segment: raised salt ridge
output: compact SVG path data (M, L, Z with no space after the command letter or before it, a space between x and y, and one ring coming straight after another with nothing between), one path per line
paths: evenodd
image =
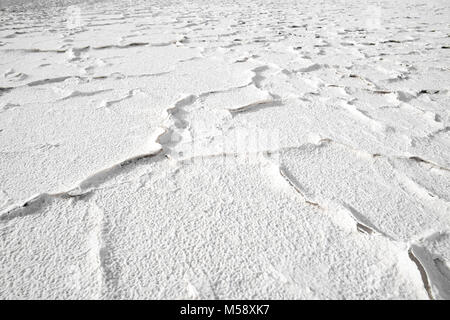
M2 0L0 10L0 299L253 299L450 299L450 37L448 26L450 7L442 0L299 1L289 0L223 1L166 1Z

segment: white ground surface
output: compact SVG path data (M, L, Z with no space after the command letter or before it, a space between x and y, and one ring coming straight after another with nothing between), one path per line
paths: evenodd
M360 0L157 1L52 1L0 2L0 299L80 299L254 298L323 299L450 299L450 6L447 0Z

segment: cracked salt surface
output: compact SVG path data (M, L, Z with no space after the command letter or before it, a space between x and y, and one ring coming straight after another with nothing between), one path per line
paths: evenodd
M0 298L80 299L171 298L203 299L262 298L299 299L450 299L450 126L449 119L450 85L447 23L450 11L445 1L368 1L374 14L368 14L367 3L304 1L211 1L206 4L199 1L135 1L131 6L121 1L6 1L0 18Z

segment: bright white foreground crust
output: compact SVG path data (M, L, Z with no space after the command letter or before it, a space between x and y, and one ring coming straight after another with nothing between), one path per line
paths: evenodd
M80 299L201 299L205 298L366 299L450 299L450 35L448 31L450 8L445 1L304 1L108 1L48 1L0 6L0 298Z

